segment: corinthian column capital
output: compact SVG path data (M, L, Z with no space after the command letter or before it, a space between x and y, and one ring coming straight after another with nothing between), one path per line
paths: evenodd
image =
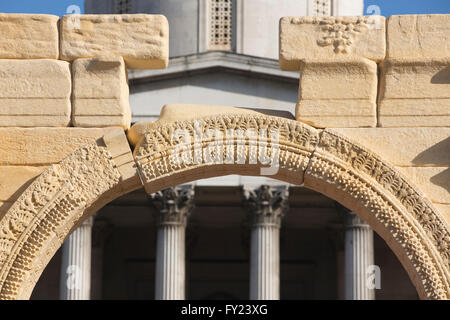
M281 226L281 220L287 212L289 208L288 196L289 196L288 186L273 186L263 185L255 190L245 189L244 187L244 197L245 205L250 215L251 226L268 225L279 227Z

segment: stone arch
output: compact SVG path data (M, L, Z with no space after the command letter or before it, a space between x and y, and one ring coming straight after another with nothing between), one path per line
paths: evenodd
M357 143L329 129L318 130L300 122L271 116L257 115L230 114L193 120L178 121L156 125L146 133L135 149L134 153L145 189L149 193L177 184L197 179L230 174L253 175L260 175L261 163L232 164L208 162L196 163L192 161L174 161L174 151L179 142L174 138L180 130L187 132L190 138L184 140L186 148L178 150L189 150L188 158L193 161L196 152L204 152L205 148L214 144L214 137L208 136L207 131L213 129L220 131L224 141L222 153L226 154L227 145L234 145L234 161L239 156L248 159L252 153L251 144L256 144L258 140L246 139L245 147L238 150L236 137L227 138L227 130L233 129L278 130L279 134L278 142L273 142L279 148L279 171L272 178L295 184L303 184L330 197L355 212L372 226L375 230L389 245L407 271L421 298L426 299L450 299L450 231L444 219L427 198L391 165ZM263 138L269 146L272 142L269 138ZM201 134L202 139L196 141L195 136Z
M195 153L214 150L215 137L209 134L209 129L215 129L224 143L221 147L223 152L234 150L232 158L255 156L254 145L264 143L278 151L279 169L273 178L296 184L302 184L325 194L354 211L370 224L387 242L407 271L421 298L430 299L450 299L449 254L450 232L443 218L420 191L390 165L377 156L356 143L330 130L321 131L296 121L271 116L231 114L188 121L159 122L146 133L136 148L132 158L125 135L114 137L106 136L95 143L80 148L59 163L50 167L33 182L0 220L0 299L23 299L29 297L36 282L46 265L70 232L92 213L115 198L140 187L142 182L147 192L151 193L173 185L197 179L229 174L260 175L263 165L259 163L227 163L174 161L174 150L178 144L174 137L179 129L192 138L187 144L189 153L193 158ZM227 135L229 130L248 129L278 132L278 138L259 136L241 139ZM195 139L200 133L201 139Z
M81 147L60 162L49 167L25 190L13 205L0 220L0 299L28 299L36 283L47 264L62 244L66 237L88 217L109 202L122 195L142 187L136 171L133 158L124 133L118 136L114 133L105 136L94 143Z

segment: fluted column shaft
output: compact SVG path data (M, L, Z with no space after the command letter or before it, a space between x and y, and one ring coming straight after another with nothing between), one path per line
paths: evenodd
M160 225L157 232L156 269L156 294L155 296L157 300L185 300L185 225Z
M251 235L250 284L250 299L257 300L278 300L280 297L280 275L279 270L280 266L279 243L279 226L261 225L252 227Z
M345 296L346 300L375 300L375 290L368 285L369 267L374 265L373 231L374 230L354 213L352 212L347 214L346 221L345 246Z
M89 217L67 238L63 245L61 272L60 289L60 300L90 300L91 280L91 249L92 235L93 217Z
M177 187L173 187L151 195L152 204L157 210L156 216L157 224L156 274L155 293L156 300L184 300L186 287L185 278L185 233L188 216L193 208L193 198L194 192L192 186L181 186Z
M280 232L281 220L288 208L288 190L286 186L278 187L261 186L260 188L253 191L246 190L244 194L249 211L251 223L250 254L250 299L255 300L278 300L280 297Z

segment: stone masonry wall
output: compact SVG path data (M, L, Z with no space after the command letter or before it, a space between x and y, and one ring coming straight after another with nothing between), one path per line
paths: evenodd
M334 128L384 157L418 185L449 220L450 217L450 15L408 15L385 18L377 16L355 17L285 17L280 20L280 65L282 69L300 71L299 98L296 108L296 119L319 128ZM57 162L85 143L98 139L110 130L127 130L130 126L131 116L127 75L127 68L149 69L166 68L168 61L168 21L162 15L72 15L61 18L49 15L23 14L0 14L0 141L0 217L33 179L49 165Z
M131 120L127 68L149 69L166 68L168 61L168 23L165 17L160 15L73 15L60 18L56 16L35 14L0 14L0 218L33 180L50 165L58 162L80 147L115 131L129 129Z
M450 220L450 15L437 14L433 15L414 15L392 16L387 19L377 16L355 17L285 17L280 20L280 67L285 70L300 70L299 97L296 109L296 119L319 128L332 128L357 141L384 157L420 187L442 213Z

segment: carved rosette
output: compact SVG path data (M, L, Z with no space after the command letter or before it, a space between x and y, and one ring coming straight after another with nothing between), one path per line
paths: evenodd
M167 225L177 225L186 226L187 219L194 207L194 187L191 185L184 185L182 186L170 187L170 188L151 194L150 199L151 204L157 211L155 215L156 217L158 226Z
M442 216L432 207L431 203L396 170L369 151L327 128L322 134L321 139L308 168L305 175L315 178L311 180L305 177L305 186L315 188L315 181L324 181L328 185L333 185L338 190L348 195L370 211L377 222L383 226L403 249L413 267L416 274L420 279L423 287L417 289L422 291L422 296L432 299L450 299L449 275L450 233Z
M83 214L83 210L91 204L102 193L113 188L120 180L120 175L109 153L106 148L91 144L77 150L58 164L51 166L36 179L19 198L0 221L0 299L14 299L27 297L48 261L69 233L73 226L72 221L78 221ZM49 252L50 256L45 256L45 252ZM54 241L56 236L58 241Z
M288 200L289 192L287 186L273 186L263 185L255 190L244 189L244 195L245 205L250 215L251 226L254 227L262 225L280 227L282 219L289 209L289 204Z

